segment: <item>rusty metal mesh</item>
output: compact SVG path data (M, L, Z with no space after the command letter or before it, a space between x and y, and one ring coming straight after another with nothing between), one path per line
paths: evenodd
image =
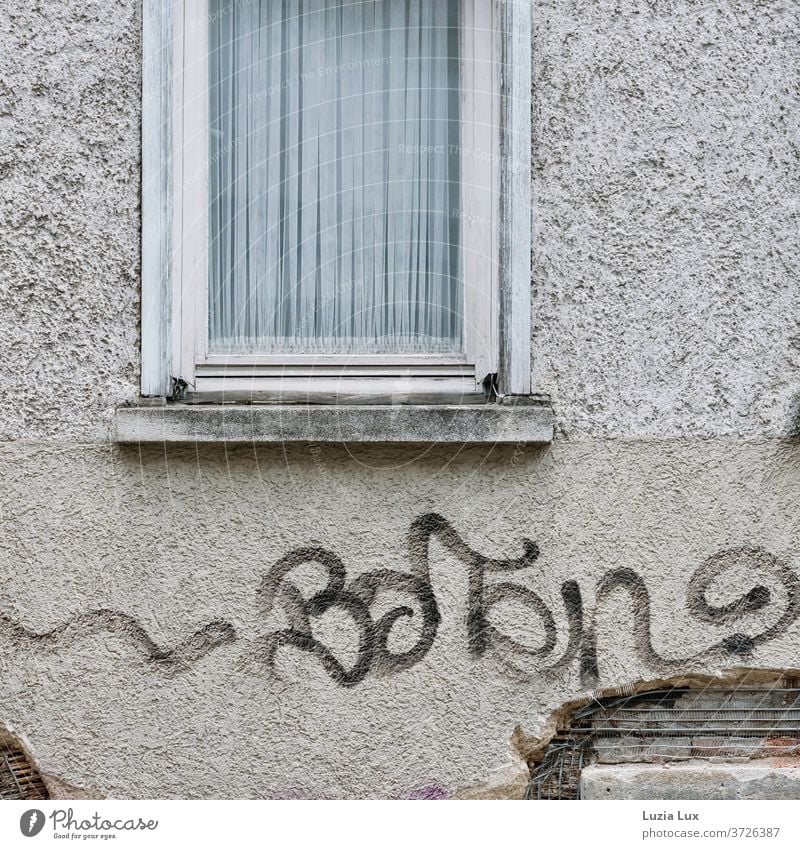
M800 755L800 687L735 686L731 687L672 687L627 695L596 699L572 712L563 728L559 728L545 750L543 759L533 766L526 799L580 799L580 775L583 768L591 763L662 762L691 759L732 760Z
M46 787L39 772L22 751L16 748L0 746L0 800L35 800L48 799L49 795Z

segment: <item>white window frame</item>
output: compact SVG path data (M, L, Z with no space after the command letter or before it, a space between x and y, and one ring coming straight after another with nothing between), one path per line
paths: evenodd
M485 396L485 377L493 374L491 395L526 395L530 393L530 301L531 193L530 170L530 0L462 0L462 243L464 247L465 351L463 356L212 355L207 352L207 208L208 153L207 40L208 0L145 0L143 24L143 76L142 395L197 401L363 401L413 403L415 399L472 402Z

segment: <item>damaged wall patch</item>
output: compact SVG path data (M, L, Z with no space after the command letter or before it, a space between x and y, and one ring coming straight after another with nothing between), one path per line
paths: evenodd
M22 749L11 741L0 740L0 800L40 800L50 798L42 777L37 768Z
M526 748L531 775L527 799L580 799L580 775L589 764L662 763L703 759L712 762L760 759L793 758L800 756L800 673L796 670L779 673L761 670L739 670L718 678L693 675L608 691L565 706L554 714L549 738Z

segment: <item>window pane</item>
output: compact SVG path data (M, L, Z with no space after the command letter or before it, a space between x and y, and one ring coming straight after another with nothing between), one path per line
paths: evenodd
M406 353L455 352L462 350L463 292L459 216L459 0L271 0L210 0L209 351L219 353Z

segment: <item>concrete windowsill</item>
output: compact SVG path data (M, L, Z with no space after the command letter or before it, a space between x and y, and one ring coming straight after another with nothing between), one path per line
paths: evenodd
M337 443L341 442L506 443L549 443L553 440L554 418L552 409L548 404L521 402L516 403L455 405L290 405L190 404L142 405L116 408L115 440L122 443L195 443L244 442L271 443L304 442Z

